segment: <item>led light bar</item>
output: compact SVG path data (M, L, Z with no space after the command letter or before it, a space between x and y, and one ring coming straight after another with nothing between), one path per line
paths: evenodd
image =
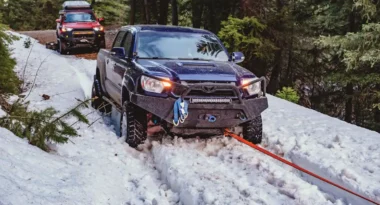
M65 1L63 4L63 9L67 10L74 9L92 9L91 4L90 4L86 1L81 0L79 1Z
M233 101L229 98L191 98L190 101L190 103L196 104L207 103L219 103L224 104L222 103L226 104L230 103Z

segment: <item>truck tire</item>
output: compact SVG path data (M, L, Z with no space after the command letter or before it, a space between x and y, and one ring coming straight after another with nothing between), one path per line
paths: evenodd
M101 87L100 83L96 77L95 75L92 89L92 94L91 98L93 99L91 102L91 106L95 109L96 109L103 113L110 113L112 108L111 105L102 98L103 96L103 92L101 91ZM97 97L96 98L96 99L93 98Z
M126 101L123 106L122 108L122 112L120 122L120 129L121 127L120 133L121 137L125 137L125 141L130 145L128 146L135 148L139 145L144 143L147 138L147 116L146 111Z
M60 40L59 39L57 43L58 47L58 52L62 55L66 55L67 54L66 45Z
M248 141L254 144L260 144L262 141L262 119L261 115L243 125L243 138Z

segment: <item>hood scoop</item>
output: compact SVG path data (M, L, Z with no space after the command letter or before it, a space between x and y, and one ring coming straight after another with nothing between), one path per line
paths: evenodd
M192 68L215 68L216 66L215 64L211 63L177 63L177 65L181 67Z

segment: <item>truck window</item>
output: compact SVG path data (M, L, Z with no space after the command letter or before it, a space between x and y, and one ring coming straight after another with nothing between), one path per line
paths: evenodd
M121 47L122 45L123 40L126 33L126 31L120 31L115 39L114 43L112 47Z
M132 45L132 41L133 37L132 33L129 32L125 35L127 35L124 41L123 47L124 47L126 54L127 55L129 55L131 50Z

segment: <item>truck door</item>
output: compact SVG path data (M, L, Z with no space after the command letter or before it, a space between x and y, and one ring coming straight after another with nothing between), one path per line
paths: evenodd
M122 87L122 83L126 69L128 69L129 68L131 63L127 61L127 60L128 57L132 57L132 50L133 38L133 34L129 31L127 31L125 39L124 39L122 47L125 49L126 56L127 57L122 59L120 58L116 60L116 64L114 70L115 71L114 73L115 75L113 80L116 82L119 87L120 91Z
M117 82L115 78L116 74L115 73L115 69L117 66L117 62L119 58L110 54L111 55L106 56L105 59L106 70L105 83L106 89L113 99L116 100L118 99L120 94L119 87L119 82ZM112 47L122 47L127 32L125 31L120 31L116 37L114 43Z

